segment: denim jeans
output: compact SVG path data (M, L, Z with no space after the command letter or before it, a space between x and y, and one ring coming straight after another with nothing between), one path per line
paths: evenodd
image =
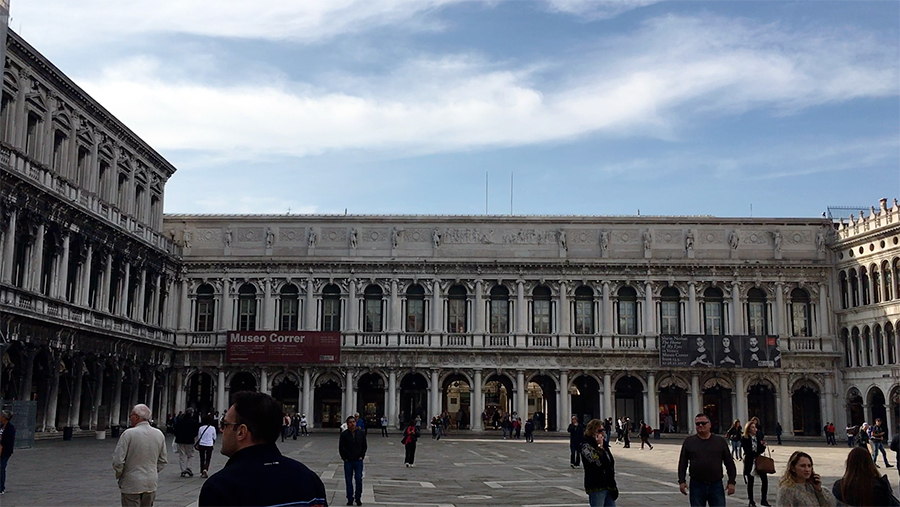
M722 481L706 482L691 480L689 487L689 495L691 507L725 507L725 493Z
M873 461L877 462L877 458L879 450L881 451L884 461L885 465L889 464L887 460L886 453L884 447L883 442L878 442L872 441L873 449Z
M741 458L742 454L742 450L740 441L738 440L731 440L732 454L735 458Z
M344 461L344 468L346 488L346 496L349 501L354 499L358 501L361 499L362 491L363 460L355 460L353 461ZM353 481L354 475L356 483L355 495L354 496Z
M581 462L581 449L579 445L570 443L570 465L580 466Z
M0 458L0 491L5 491L6 474L6 470L9 458L9 456Z
M589 503L590 507L616 507L616 503L609 494L609 490L602 490L596 492L588 493L589 499Z

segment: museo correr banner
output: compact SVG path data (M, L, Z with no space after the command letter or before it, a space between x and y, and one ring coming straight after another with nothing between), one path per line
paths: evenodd
M340 363L340 332L302 331L229 331L227 334L226 361L232 363Z
M662 335L660 339L660 367L716 368L781 368L781 354L777 336L723 336L701 335Z

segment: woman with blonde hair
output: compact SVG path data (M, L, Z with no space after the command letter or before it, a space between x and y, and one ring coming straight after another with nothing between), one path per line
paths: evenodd
M866 449L857 446L849 452L843 477L834 483L832 491L836 499L844 505L858 507L895 505L892 496L892 489L887 476L881 476Z
M610 451L604 444L606 439L604 422L599 419L592 419L586 426L580 452L584 467L584 487L589 499L589 506L594 507L616 507L615 501L618 497L618 490L615 478L615 461Z
M754 477L760 478L761 492L761 500L760 504L767 507L770 505L767 500L768 481L766 473L758 473L755 464L756 458L764 453L766 446L766 442L758 437L756 423L752 421L746 422L741 440L741 445L745 459L744 460L743 476L747 487L750 507L755 507L753 491Z
M795 451L790 457L786 466L785 471L779 481L777 496L777 506L782 507L835 507L836 499L830 491L822 488L820 476L814 472L812 457L803 451Z

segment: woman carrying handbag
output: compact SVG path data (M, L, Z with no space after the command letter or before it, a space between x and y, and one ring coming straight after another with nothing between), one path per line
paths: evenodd
M755 423L751 419L745 426L741 443L744 458L743 461L744 467L743 474L747 487L750 507L755 507L753 490L754 478L759 476L761 488L761 500L760 505L765 506L769 506L767 499L768 482L766 473L757 470L756 462L758 457L763 455L766 445L765 441L757 437L757 428Z

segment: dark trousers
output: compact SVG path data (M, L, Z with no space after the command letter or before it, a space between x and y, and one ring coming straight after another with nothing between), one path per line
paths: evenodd
M640 437L641 439L641 449L643 449L645 444L652 450L652 446L649 441L649 437L641 435Z
M200 446L199 450L200 468L201 472L204 471L208 471L210 463L213 450L213 446Z
M388 436L387 426L382 426L381 428L383 438Z
M0 491L5 491L6 473L7 466L9 458L9 456L0 458Z
M689 495L691 507L725 507L725 493L723 485L721 481L706 482L691 480L689 487Z
M766 474L761 474L759 475L761 490L761 501L767 501L767 496L768 482ZM752 504L754 498L753 493L753 488L755 476L751 475L744 475L747 485L748 498Z
M405 445L405 463L410 465L414 464L416 449L416 442L413 441Z
M301 426L301 431L303 435L308 435L308 433L307 426Z
M354 499L358 501L361 499L362 489L362 484L363 460L354 460L352 461L345 461L344 466L346 489L346 496L349 501ZM355 495L354 497L353 481L354 477L356 484Z
M581 445L570 443L570 465L580 466L581 461L580 446Z

